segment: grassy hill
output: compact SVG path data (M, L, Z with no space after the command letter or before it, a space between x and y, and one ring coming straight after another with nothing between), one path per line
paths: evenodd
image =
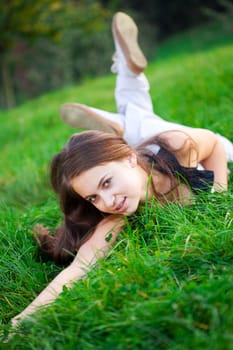
M233 304L232 279L233 245L232 237L233 227L233 181L231 177L229 192L222 194L209 194L197 198L195 205L181 208L173 204L163 208L155 203L149 208L143 208L130 222L120 236L116 246L105 260L100 262L85 280L77 282L71 291L65 290L58 300L46 310L37 313L31 322L25 322L20 331L8 344L2 344L2 348L13 349L70 349L188 349L230 350L233 346L232 330L233 318L232 310ZM113 92L115 76L109 75L104 77L85 81L81 85L50 93L8 112L0 112L1 125L0 134L1 156L0 181L0 240L0 266L1 280L0 303L2 341L7 333L9 320L22 310L48 283L62 268L42 260L31 234L32 225L42 222L52 229L60 222L61 216L55 196L51 190L48 178L50 159L64 144L74 130L61 123L58 116L59 105L65 102L79 102L115 112ZM146 72L149 77L155 112L166 119L198 127L204 127L223 134L233 140L233 113L232 102L233 80L233 45L227 44L201 52L168 57L157 62L151 62Z

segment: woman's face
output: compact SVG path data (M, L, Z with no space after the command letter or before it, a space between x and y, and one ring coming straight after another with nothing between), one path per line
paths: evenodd
M82 173L78 176L72 179L71 184L75 192L85 199L91 202L96 208L102 212L113 214L119 214L130 215L134 213L137 209L140 201L144 201L146 197L146 192L148 175L137 163L136 155L134 154L119 161L113 161L96 166Z

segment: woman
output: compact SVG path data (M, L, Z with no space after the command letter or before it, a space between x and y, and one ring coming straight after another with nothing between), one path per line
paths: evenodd
M51 168L51 178L53 187L59 197L64 219L63 225L55 231L55 235L51 236L45 227L37 226L36 237L42 249L52 258L61 263L68 261L76 254L74 259L21 314L17 315L12 321L13 326L41 306L49 304L62 292L63 286L70 287L73 282L83 277L99 258L103 257L114 242L124 223L124 217L135 213L140 203L155 197L161 202L174 201L185 203L190 201L193 193L213 188L217 190L227 189L227 159L223 144L217 136L208 130L190 128L165 122L153 114L152 107L148 91L148 84L142 72L146 65L146 61L137 44L137 29L131 18L122 13L117 13L113 20L113 32L118 58L118 80L116 92L119 114L117 115L80 105L67 104L61 108L63 120L80 128L80 117L84 114L92 123L96 121L101 128L106 125L112 128L116 134L97 131L90 131L73 135L66 146L53 158ZM197 170L197 164L201 164L206 170ZM136 119L132 121L132 112L135 112ZM137 127L132 129L132 123Z
M223 136L214 134L211 131L197 128L193 128L175 123L167 122L153 112L153 107L149 91L149 84L147 79L143 72L147 64L147 62L138 44L137 39L138 32L136 25L130 17L124 13L118 12L113 19L112 29L116 52L113 57L114 63L111 70L117 74L115 94L116 102L118 113L111 113L95 108L75 103L67 103L61 106L60 111L61 117L65 123L75 128L94 129L113 132L123 137L129 145L134 147L157 135L167 132L163 137L167 139L173 146L179 148L189 135L200 149L198 151L211 153L212 147L224 147L225 153L219 163L219 170L215 173L216 181L226 185L226 157L228 161L233 161L233 144ZM218 172L223 173L218 180ZM208 168L211 164L202 164ZM176 131L183 131L186 136L180 132ZM200 157L205 159L204 155Z

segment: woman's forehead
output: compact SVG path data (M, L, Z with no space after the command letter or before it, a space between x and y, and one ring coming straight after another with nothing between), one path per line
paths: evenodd
M106 179L116 174L123 173L124 169L125 160L122 160L118 161L114 161L105 163L98 165L95 166L83 172L79 175L75 177L71 180L71 185L76 192L83 196L89 195L89 192L93 193L97 190L99 185Z
M98 165L87 170L83 172L79 175L75 177L71 180L71 185L76 192L85 197L85 196L89 195L89 191L91 193L95 193L95 192L98 187L98 186L102 179L109 175L111 175L112 165L113 164L109 163Z

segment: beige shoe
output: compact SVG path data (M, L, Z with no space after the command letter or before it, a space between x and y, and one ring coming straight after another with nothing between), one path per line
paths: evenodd
M96 113L94 109L84 105L76 103L66 103L60 106L59 113L61 118L65 123L74 128L94 130L98 130L106 132L113 132L120 136L124 135L123 134L123 129L121 125L114 121L105 118L100 114Z
M144 55L139 46L138 41L138 30L136 25L132 18L122 12L117 12L113 18L112 25L112 29L113 35L116 45L116 49L119 47L126 61L128 67L133 73L138 74L144 71L144 70L147 65L147 61Z

